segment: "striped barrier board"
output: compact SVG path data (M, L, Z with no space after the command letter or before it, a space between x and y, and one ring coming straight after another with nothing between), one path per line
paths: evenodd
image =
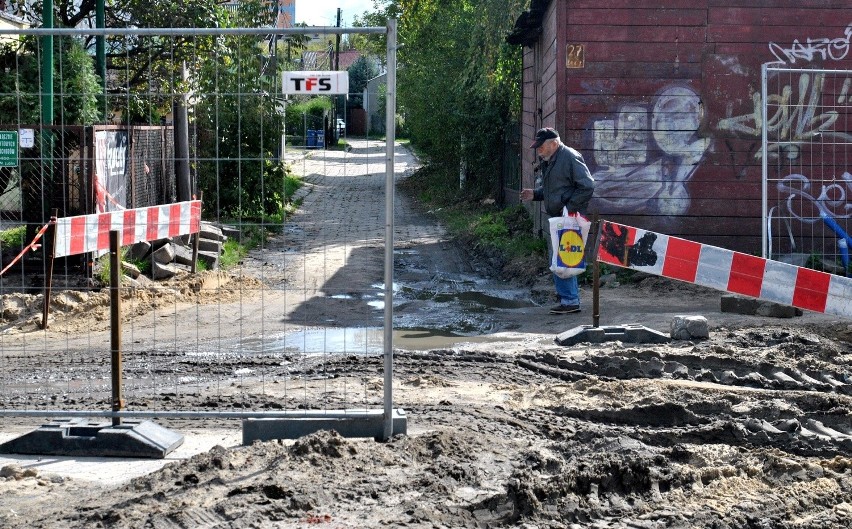
M193 200L178 203L78 216L58 218L56 222L56 238L55 257L61 257L90 252L109 251L109 231L120 231L120 245L128 245L143 241L149 241L196 233L200 230L201 210L201 200Z
M598 261L616 266L638 270L648 273L724 291L778 303L816 312L852 317L852 278L844 277L762 258L607 221L601 221L598 254Z

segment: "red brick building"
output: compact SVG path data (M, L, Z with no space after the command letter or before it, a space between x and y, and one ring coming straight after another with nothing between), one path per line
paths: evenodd
M852 51L852 11L847 0L532 0L528 11L518 19L508 42L523 46L522 186L533 184L534 151L528 147L538 127L555 126L565 143L581 150L598 186L590 209L611 220L740 251L760 253L762 227L763 125L767 124L769 236L778 236L777 253L810 252L825 238L833 245L836 238L820 218L820 212L830 216L849 233L852 229L852 71ZM767 72L767 119L763 120L762 65L810 71Z

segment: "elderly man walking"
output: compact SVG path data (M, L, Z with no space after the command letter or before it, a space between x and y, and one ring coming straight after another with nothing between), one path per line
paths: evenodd
M577 151L563 144L557 131L552 128L542 128L536 132L535 140L530 147L535 149L542 161L540 167L541 172L540 185L534 189L526 188L521 190L520 197L522 201L543 201L546 213L551 217L561 216L565 207L569 213L578 213L585 214L594 191L595 183L581 154ZM554 274L554 282L556 291L561 303L549 310L551 314L567 314L580 312L580 301L577 277L561 278Z

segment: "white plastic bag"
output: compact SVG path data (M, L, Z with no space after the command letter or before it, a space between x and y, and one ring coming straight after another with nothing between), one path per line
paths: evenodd
M591 223L588 219L579 213L569 214L567 208L563 208L563 216L550 218L551 262L550 270L559 277L563 279L583 273L585 269L585 245Z

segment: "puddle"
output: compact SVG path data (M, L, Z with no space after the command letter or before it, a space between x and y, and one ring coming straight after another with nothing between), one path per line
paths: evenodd
M431 299L436 302L443 303L455 301L462 302L468 305L477 305L484 309L512 309L534 307L535 305L529 300L509 299L487 294L482 292L472 291L466 291L464 292L443 293L434 295Z
M476 279L443 277L424 284L411 284L402 286L394 285L396 297L406 300L428 301L440 304L456 304L459 311L464 312L485 312L501 309L520 309L538 306L530 300L528 292L508 289L490 288L488 284Z
M338 354L379 355L384 354L384 331L382 327L363 327L361 328L335 328L298 331L266 341L259 339L245 341L242 348L243 354L303 354L307 355ZM393 347L408 350L427 350L439 348L448 348L461 343L484 343L508 340L506 336L488 335L471 336L446 330L426 328L411 328L393 330ZM518 340L524 339L519 336Z
M382 327L363 327L359 328L342 328L312 329L292 332L280 337L268 340L256 339L244 341L242 347L243 353L272 354L282 353L315 355L320 354L381 354L384 349L384 336Z

